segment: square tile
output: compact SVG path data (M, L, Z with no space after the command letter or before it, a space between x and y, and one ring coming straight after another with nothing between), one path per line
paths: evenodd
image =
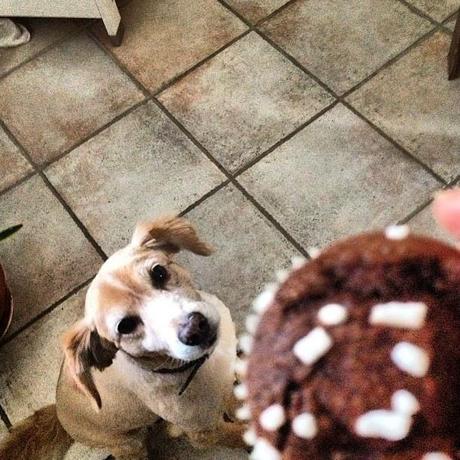
M447 81L446 60L451 38L447 33L436 33L394 64L377 75L349 97L348 101L374 123L423 162L448 181L455 177L460 171L460 132L458 128L460 117L460 80Z
M64 302L49 314L45 316L21 333L10 342L0 348L0 362L2 362L2 371L0 375L0 403L5 410L13 424L32 414L32 412L44 406L55 402L55 391L63 356L60 344L60 337L71 325L83 316L84 300L86 289L82 289Z
M109 253L128 243L136 222L166 212L181 211L226 179L220 172L183 134L163 113L154 103L150 102L143 105L54 164L45 173L103 248Z
M145 97L131 81L93 41L84 35L80 34L26 64L0 81L0 117L21 143L30 153L36 162L42 163L50 160L82 139Z
M18 47L5 49L0 49L0 76L9 71L23 62L31 58L41 51L55 43L61 39L82 27L88 21L81 20L53 19L33 18L35 19L20 20L19 22L28 28L31 34L31 41L24 45Z
M460 0L408 0L409 4L410 3L437 21L442 21L452 14L460 8Z
M432 215L431 204L411 219L408 223L413 231L417 233L423 234L441 240L450 244L454 244L455 242L453 237L452 237L445 231L438 226Z
M275 271L289 266L291 257L298 254L297 250L281 235L239 191L232 186L226 186L186 215L197 227L202 238L216 248L216 253L206 258L187 253L181 254L180 259L190 271L194 280L205 290L218 296L229 308L239 331L243 331L244 322L249 310L249 306L262 289L265 283L274 281Z
M279 53L255 33L251 33L178 82L160 95L160 100L225 167L232 171L236 171L310 118L333 101L332 97L311 79Z
M0 191L4 190L19 180L27 174L33 171L32 167L29 163L21 154L19 150L9 138L5 131L4 131L0 125L0 171L2 172L0 178Z
M225 0L225 4L226 3L248 20L255 23L261 20L285 4L289 0Z
M158 444L158 448L155 452L155 460L228 460L248 460L248 453L243 450L220 448L222 447L217 447L205 449L194 449L185 439L172 440L166 438L164 442L160 441Z
M278 44L336 92L340 94L350 89L429 30L432 26L428 21L419 17L402 4L395 0L301 0L290 5L263 25L262 29Z
M187 0L134 0L122 10L122 16L125 27L125 33L121 47L112 48L113 53L139 81L151 91L155 91L172 79L185 71L242 33L248 27L215 0L195 0L191 2ZM107 47L111 47L103 28L99 26L96 30L97 36Z
M429 197L438 184L425 170L412 161L374 131L371 127L342 105L338 105L310 125L243 174L239 180L272 215L305 247L312 246L322 247L338 238L369 229L378 228L398 221Z
M36 176L0 196L0 224L5 228L15 224L24 224L22 229L0 245L0 259L6 272L15 307L12 325L12 330L16 330L32 319L51 304L94 275L102 262L99 256L61 205L47 188L40 177Z

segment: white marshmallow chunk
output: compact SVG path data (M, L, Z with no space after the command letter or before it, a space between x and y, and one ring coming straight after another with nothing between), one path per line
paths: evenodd
M343 324L347 320L348 316L348 312L347 308L342 305L338 304L327 304L320 308L318 312L318 319L322 325L327 326L333 326Z
M399 441L405 438L409 433L412 423L412 418L408 415L386 410L373 410L362 415L355 421L355 431L360 436L368 438L378 438L390 441Z
M395 301L387 303L374 305L372 309L369 320L370 324L375 325L384 325L397 328L401 328L415 330L420 329L424 326L427 313L428 310L427 305L421 302L399 302Z
M294 418L292 425L292 429L295 435L301 438L306 439L313 439L317 435L318 429L316 419L313 414L309 413L302 413Z
M393 393L391 401L391 404L393 411L411 416L415 414L420 411L420 405L418 401L414 395L410 392L406 390L402 389Z
M284 424L286 420L284 408L279 404L274 404L265 409L260 415L259 420L261 426L264 430L269 431L276 431Z
M398 368L410 375L414 377L423 377L427 374L430 364L430 360L427 352L423 349L415 345L408 342L400 342L396 344L391 352L391 358Z
M316 327L306 336L301 339L294 345L293 352L300 361L307 365L311 365L316 362L329 351L333 344L333 341L330 335L321 327Z

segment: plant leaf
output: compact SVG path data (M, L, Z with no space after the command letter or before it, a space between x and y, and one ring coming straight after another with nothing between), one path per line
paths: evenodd
M0 231L0 241L12 235L19 230L22 226L22 224L20 224L7 228L6 230Z

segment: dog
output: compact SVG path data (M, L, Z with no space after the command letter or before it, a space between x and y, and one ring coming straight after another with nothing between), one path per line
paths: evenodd
M117 460L142 460L148 458L147 432L153 428L153 445L155 441L155 426L167 423L167 432L174 436L186 435L194 446L203 447L217 444L234 448L243 448L242 435L246 428L246 423L233 419L236 402L233 395L235 376L234 367L237 356L237 342L234 325L227 307L216 297L196 289L188 272L174 261L174 257L181 249L208 257L213 249L200 239L192 225L182 217L164 217L148 222L138 224L128 245L111 256L103 265L89 286L86 297L84 317L66 332L63 338L64 357L56 392L56 404L43 408L14 428L0 447L0 460L29 460L62 459L74 441L109 450Z

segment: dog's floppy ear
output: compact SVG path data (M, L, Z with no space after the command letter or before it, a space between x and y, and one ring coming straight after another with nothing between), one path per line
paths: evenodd
M63 344L66 364L78 388L90 398L97 411L102 407L102 403L100 395L95 385L91 372L92 367L101 370L111 365L116 353L117 349L113 343L99 336L98 332L87 324L85 320L81 320L74 325L63 336Z
M185 249L199 255L208 256L213 252L213 248L206 243L200 240L195 229L187 219L175 216L165 216L149 222L142 222L137 225L131 243L136 246L144 246L152 248L157 248L168 252L175 253L182 249Z

